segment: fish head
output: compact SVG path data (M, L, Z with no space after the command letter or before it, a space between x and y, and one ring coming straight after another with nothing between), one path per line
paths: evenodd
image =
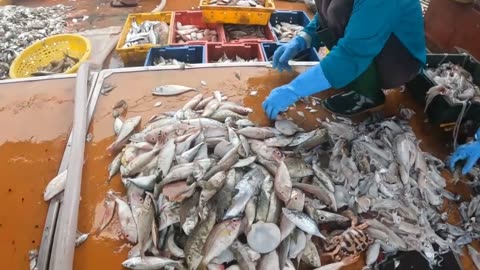
M278 162L280 162L284 160L285 156L283 153L283 152L278 149L274 149L272 152L272 159Z

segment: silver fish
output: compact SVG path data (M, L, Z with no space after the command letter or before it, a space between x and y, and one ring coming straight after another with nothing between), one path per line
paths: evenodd
M155 87L152 91L152 95L159 96L170 96L182 94L186 92L193 91L198 91L194 88L180 85L162 85L164 86Z
M323 239L327 239L320 232L316 224L312 219L302 212L286 208L282 208L282 211L285 216L300 229L309 234L317 236Z

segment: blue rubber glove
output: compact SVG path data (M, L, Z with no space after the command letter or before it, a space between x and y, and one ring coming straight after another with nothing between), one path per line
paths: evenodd
M281 72L284 70L292 71L288 61L292 59L300 52L307 48L307 44L304 38L300 36L296 36L296 37L286 44L283 45L276 49L273 56L273 68L274 68Z
M450 159L450 167L453 172L457 161L466 159L467 161L462 170L462 174L464 175L471 171L473 167L480 158L480 141L477 140L480 138L480 128L476 133L475 140L469 143L459 146Z
M285 111L290 106L300 99L307 96L324 91L332 87L331 85L325 76L322 69L321 65L317 65L307 70L299 75L288 84L273 89L270 94L263 103L263 108L269 119L274 120L280 112Z

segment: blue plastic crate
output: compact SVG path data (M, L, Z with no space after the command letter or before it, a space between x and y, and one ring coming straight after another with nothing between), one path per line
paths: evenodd
M320 61L320 57L318 53L316 52L314 48L308 48L310 49L303 50L292 59L293 61L312 62L318 62ZM282 45L281 43L262 43L262 51L264 55L265 61L269 62L274 60L272 58L275 51L278 47Z
M277 11L271 14L270 21L272 27L275 27L275 25L280 23L283 22L300 25L306 27L310 22L311 21L306 13L302 11ZM277 38L278 41L278 37L275 35Z
M149 51L145 61L144 66L154 66L153 61L160 56L166 59L175 59L178 61L191 64L206 63L206 53L205 46L201 45L192 45L188 46L172 46L152 48Z

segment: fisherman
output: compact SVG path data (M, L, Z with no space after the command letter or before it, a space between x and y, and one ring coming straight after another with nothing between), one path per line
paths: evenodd
M456 150L452 155L450 159L450 167L453 172L455 169L455 165L458 161L462 160L466 160L466 162L462 169L462 174L464 175L470 172L480 158L480 127L474 136L474 140L469 143L459 146Z
M317 65L300 74L288 84L273 89L262 105L269 119L275 119L280 112L284 111L300 99L331 88L347 90L346 92L334 95L322 102L325 108L338 115L349 116L369 110L376 110L386 101L382 89L389 89L401 86L415 77L420 71L426 60L424 25L420 2L416 0L344 0L340 1L330 0L316 0L317 13L314 18L296 38L276 50L273 57L273 67L280 71L292 69L287 63L301 51L311 47L317 50L324 44L331 52Z

